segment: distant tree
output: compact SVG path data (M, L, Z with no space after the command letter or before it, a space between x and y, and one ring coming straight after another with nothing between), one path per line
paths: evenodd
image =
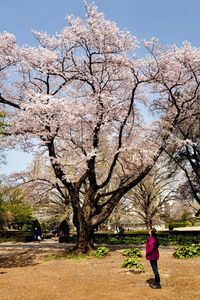
M181 201L179 198L178 201L176 201L171 205L170 210L170 217L167 223L191 221L194 221L194 217L195 209L192 207L191 207L189 203L185 201Z
M56 179L52 166L48 164L47 160L40 157L35 157L33 161L29 166L27 171L15 173L10 176L10 184L18 182L18 186L22 186L26 193L26 198L29 203L32 207L35 213L41 212L43 209L45 212L45 218L52 219L53 215L57 222L65 217L69 218L72 213L72 209L70 204L68 195L66 194L66 190L63 186L61 182Z
M23 224L30 221L33 217L32 214L32 210L25 200L25 195L22 189L16 188L12 188L4 186L3 185L0 189L0 205L1 225L18 224Z
M123 199L121 199L121 200L114 209L112 213L109 218L109 222L115 229L121 225L124 225L125 222L126 224L129 218L130 220L130 216L129 214L130 210L128 206L126 201Z
M200 117L197 111L193 126L186 120L181 124L177 127L176 140L171 146L166 149L167 153L171 159L171 165L176 169L182 174L179 187L180 198L185 201L192 205L197 211L196 215L200 215L200 202ZM198 205L193 204L195 200Z
M159 167L154 167L146 177L133 189L127 194L128 203L129 209L137 215L139 220L140 220L145 224L146 228L151 228L154 223L158 220L161 220L164 215L167 204L171 201L176 199L175 193L174 180L169 175L168 171L164 167L160 165Z

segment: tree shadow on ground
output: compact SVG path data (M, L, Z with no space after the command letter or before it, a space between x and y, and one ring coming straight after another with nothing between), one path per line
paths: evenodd
M33 253L35 252L28 250L24 250L26 251L21 251L2 253L0 255L0 268L13 268L20 267L33 266L37 264L39 264L35 262L36 258L36 253Z

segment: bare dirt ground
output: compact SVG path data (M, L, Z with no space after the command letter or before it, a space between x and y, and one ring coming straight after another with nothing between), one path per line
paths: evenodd
M110 256L103 259L98 259L94 258L77 260L73 259L45 261L45 257L55 253L62 253L64 249L60 249L56 241L52 244L47 244L43 243L37 244L0 244L0 299L5 300L92 300L155 300L159 299L166 300L200 300L200 259L190 259L178 260L172 257L173 249L164 248L160 249L160 254L159 267L161 278L162 290L152 290L146 282L146 280L153 277L152 271L148 262L143 256L142 261L146 272L138 274L122 269L121 265L123 258L119 247L114 247L111 252Z

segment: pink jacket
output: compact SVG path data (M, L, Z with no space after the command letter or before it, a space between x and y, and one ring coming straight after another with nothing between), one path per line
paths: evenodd
M148 240L147 239L146 248L146 259L149 260L157 260L159 259L159 255L158 246L156 240L153 236L150 236Z

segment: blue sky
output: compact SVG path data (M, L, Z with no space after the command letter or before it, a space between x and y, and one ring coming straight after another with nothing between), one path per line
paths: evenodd
M140 38L148 38L155 36L165 43L176 43L181 46L182 41L187 40L191 41L193 45L199 46L199 38L200 20L199 16L200 8L200 0L194 0L189 1L185 0L121 0L96 0L95 2L99 9L104 12L107 17L115 21L121 29L128 28L132 33ZM52 33L58 32L64 27L66 23L65 19L66 15L72 14L83 17L85 16L84 8L82 0L0 0L0 9L1 13L0 24L0 31L8 31L14 33L21 44L34 44L34 40L30 32L31 28L42 30Z
M88 1L89 3L94 2L98 7L100 11L103 11L107 18L115 21L120 29L126 28L140 39L148 39L152 37L157 37L162 43L169 44L176 43L179 47L186 40L190 41L193 46L200 47L200 19L199 15L200 11L200 0L194 0L189 1L185 0L120 0L97 0L95 1ZM0 9L1 13L0 24L0 32L6 31L15 34L18 43L22 44L35 45L36 43L31 33L31 29L45 31L51 34L58 32L64 28L66 24L65 16L72 14L76 16L85 17L85 12L82 0L0 0ZM1 173L10 173L14 171L23 170L30 160L30 155L12 151L8 155L7 166L1 168Z

